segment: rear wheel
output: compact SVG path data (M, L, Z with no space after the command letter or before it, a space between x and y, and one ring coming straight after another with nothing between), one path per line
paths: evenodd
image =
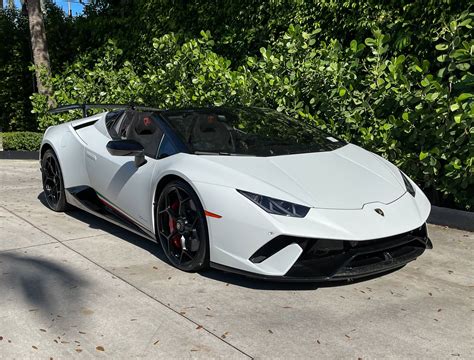
M48 149L44 154L42 160L41 165L43 189L48 207L54 211L59 212L65 211L67 207L64 185L61 171L58 159L52 149Z
M161 193L158 201L157 214L158 235L163 249L170 262L179 269L185 271L199 271L209 266L209 246L207 226L204 211L197 195L188 183L180 180L170 182L166 185Z

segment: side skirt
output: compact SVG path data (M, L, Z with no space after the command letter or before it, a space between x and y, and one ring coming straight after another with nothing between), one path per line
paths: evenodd
M98 193L92 188L88 186L78 186L66 189L66 202L96 216L132 232L155 242L158 242L154 234L140 224L133 220L122 211L111 204L102 196L99 197Z

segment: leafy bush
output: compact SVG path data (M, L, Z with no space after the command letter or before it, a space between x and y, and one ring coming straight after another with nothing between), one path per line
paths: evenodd
M311 32L315 24L322 28L321 39L328 42L332 39L336 39L345 47L354 39L361 41L370 36L373 29L379 29L382 33L390 34L389 49L391 55L410 54L434 61L432 42L437 30L451 18L468 9L472 1L466 0L346 0L342 1L326 0L309 1L301 0L218 0L170 1L154 0L114 1L96 0L88 3L85 9L85 15L76 20L74 29L78 47L82 52L100 47L108 37L115 39L127 58L140 67L148 58L147 49L152 38L158 38L173 31L181 41L198 37L202 29L208 29L212 31L216 43L214 48L217 53L232 61L234 65L245 64L246 56L258 56L260 47L266 47L280 37L288 28L288 24L299 25L305 32Z
M435 190L445 197L450 196L463 207L469 209L474 206L474 144L472 140L474 111L472 60L474 41L472 37L472 23L474 15L466 12L439 30L435 48L438 56L434 62L403 55L389 56L389 36L376 31L361 44L354 40L346 48L338 41L318 42L319 27L309 34L291 25L288 32L271 47L261 48L262 58L248 58L252 73L258 72L258 92L268 101L268 105L298 117L312 121L349 141L356 143L383 156L399 166L427 190Z
M43 135L42 133L30 132L9 132L5 133L0 133L2 140L2 145L4 150L34 151L39 151Z
M351 40L347 45L336 39L326 39L321 28L314 24L312 28L291 25L288 30L265 47L261 47L259 56L247 56L240 66L232 66L232 61L214 51L216 44L210 33L202 31L200 37L183 42L172 33L153 40L146 60L138 67L123 59L123 52L111 41L103 48L92 55L83 56L64 71L49 79L54 90L54 100L59 104L87 102L132 103L151 105L165 108L230 104L256 105L275 108L303 121L310 121L347 140L358 144L383 156L398 165L426 189L450 197L461 207L468 209L474 207L474 146L472 142L474 109L472 58L474 43L471 33L474 14L466 12L434 31L436 38L431 51L435 56L429 60L410 55L400 55L390 46L395 46L390 36L376 29L363 41ZM36 94L32 97L34 110L38 113L40 128L68 120L72 114L51 116L46 114L47 104L43 96Z

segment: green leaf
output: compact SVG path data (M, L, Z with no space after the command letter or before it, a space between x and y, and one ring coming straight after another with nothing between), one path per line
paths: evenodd
M470 98L474 96L474 94L468 93L464 93L460 94L457 98L457 101L463 101Z
M448 49L448 44L444 43L440 43L442 44L438 44L434 47L438 50L443 51L447 49Z
M461 163L459 159L457 159L453 162L451 162L452 166L457 170L461 169L462 167Z
M365 44L369 46L374 45L375 45L376 41L372 38L366 38L365 40Z
M469 18L463 21L459 24L459 27L464 26L470 25L469 24L473 21L471 20L473 19ZM471 15L472 17L472 14Z
M346 89L344 88L340 88L339 90L339 94L341 97L345 95L346 93Z
M432 93L428 93L426 96L426 97L429 101L433 101L437 99L439 95L439 93L438 92L434 92Z
M470 64L468 63L461 63L456 65L456 68L462 71L468 71L470 67Z
M419 155L419 160L422 161L426 158L429 154L430 153L421 151Z
M397 65L401 65L405 60L406 59L404 55L401 55L397 57L396 62Z
M468 55L468 51L464 49L457 49L453 51L449 54L450 59L451 58L452 58L456 59L461 58Z
M450 105L450 110L453 112L459 109L459 105L458 103L454 103Z
M451 21L449 25L450 29L452 32L456 31L457 27L457 22L455 21Z
M446 71L446 67L441 68L439 71L438 70L437 76L441 78L443 77Z
M350 49L354 52L358 51L357 50L357 47L358 45L356 40L352 40L350 43Z

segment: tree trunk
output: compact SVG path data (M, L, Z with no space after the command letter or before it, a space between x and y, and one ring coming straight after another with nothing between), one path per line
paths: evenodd
M48 50L43 16L40 5L40 0L26 0L31 40L32 50L36 76L37 85L37 89L40 94L44 94L49 96L51 92L49 88L45 86L40 75L43 72L50 76L50 62Z

